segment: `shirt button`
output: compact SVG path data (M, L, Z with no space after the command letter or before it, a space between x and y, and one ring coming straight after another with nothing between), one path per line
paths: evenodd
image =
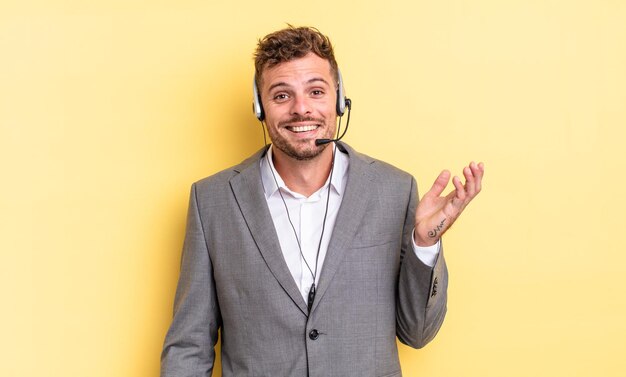
M319 335L319 334L318 330L314 329L309 332L309 337L311 340L315 340L318 339Z

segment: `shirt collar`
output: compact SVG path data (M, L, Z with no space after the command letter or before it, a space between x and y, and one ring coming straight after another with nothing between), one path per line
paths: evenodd
M273 163L273 157L272 150L273 146L270 146L267 151L266 155L260 159L261 178L266 199L268 199L278 191L278 187L286 191L293 193L285 184L280 175L276 170ZM337 148L335 151L336 155L334 159L334 169L333 169L331 185L335 193L340 196L344 193L349 162L349 158L347 154L341 151ZM323 186L328 185L328 177L327 179Z

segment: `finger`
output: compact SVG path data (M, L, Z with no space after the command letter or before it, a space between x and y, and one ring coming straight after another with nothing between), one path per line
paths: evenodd
M465 167L463 170L463 174L466 180L465 187L466 192L470 198L474 197L476 193L475 180L471 167L472 163L470 163L470 167Z
M441 195L441 194L447 186L450 179L450 172L447 170L443 170L436 179L431 188L425 195L437 197Z
M462 206L466 198L466 193L465 188L462 183L460 178L456 175L452 180L453 184L455 187L455 198L453 198L453 204L457 205L458 206ZM454 199L456 198L459 202L455 203Z
M482 162L476 165L473 161L470 165L470 167L472 171L475 178L475 182L476 194L478 194L481 190L482 183L482 179L484 174L484 165Z

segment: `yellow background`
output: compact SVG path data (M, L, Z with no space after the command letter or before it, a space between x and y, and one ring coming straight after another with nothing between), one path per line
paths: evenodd
M0 5L0 291L1 376L157 376L162 341L169 324L183 238L189 186L194 181L236 163L262 146L261 129L251 113L252 53L258 38L289 23L316 26L332 38L354 112L347 141L359 150L388 161L416 175L423 194L442 168L458 173L472 158L486 162L484 190L444 239L451 276L448 315L439 336L422 351L401 346L401 361L406 376L622 376L626 374L626 238L624 229L626 169L626 2L614 0L562 1L335 1L300 2L132 0L2 1Z

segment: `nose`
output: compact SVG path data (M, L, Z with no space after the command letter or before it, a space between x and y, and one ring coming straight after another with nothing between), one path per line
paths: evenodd
M299 115L303 116L304 115L311 114L311 108L309 100L306 96L300 95L296 95L292 103L291 112L292 115Z

